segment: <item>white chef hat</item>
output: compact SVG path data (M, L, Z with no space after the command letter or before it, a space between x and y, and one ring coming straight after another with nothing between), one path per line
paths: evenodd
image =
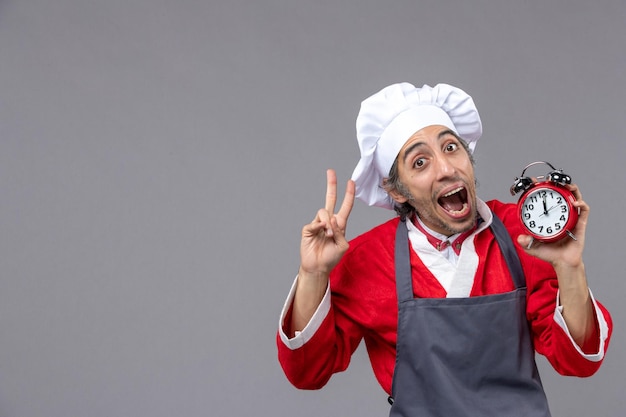
M352 175L356 185L356 197L371 206L377 206L392 209L395 203L382 187L382 179L388 177L392 165L404 144L417 131L430 125L442 125L448 127L468 143L471 152L482 133L482 124L477 110L471 97L461 89L445 84L438 84L433 87L426 85L419 89L408 83L398 83L387 87L363 101L356 122L356 131L361 157Z

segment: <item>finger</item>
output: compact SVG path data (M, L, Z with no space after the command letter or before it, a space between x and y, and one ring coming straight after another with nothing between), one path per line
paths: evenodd
M586 221L588 217L590 208L588 204L583 200L582 195L578 186L574 184L568 185L568 189L573 193L575 200L572 205L577 208L579 212L579 221Z
M566 187L573 193L575 198L578 200L582 200L582 195L579 188L576 184L568 184Z
M349 245L345 237L345 229L340 226L336 217L331 218L331 227L333 230L333 238L337 246L345 250Z
M335 171L331 169L327 169L327 182L326 201L325 208L329 214L333 214L334 213L337 197L337 180Z
M573 202L573 206L579 210L579 213L582 217L583 215L588 216L590 209L589 205L584 201L582 200L575 200L577 201Z
M523 247L527 251L531 249L532 246L535 242L532 236L526 235L518 235L517 240L518 244Z
M317 214L316 220L317 219L321 224L321 229L322 227L325 231L326 236L332 236L333 232L331 224L331 220L334 215L330 212L329 212L325 209L320 209Z
M345 227L345 225L353 207L355 198L355 185L354 181L350 180L346 184L346 190L344 198L342 204L338 213L338 217L342 220L343 224L342 227Z
M302 236L313 236L321 232L325 232L327 226L327 222L321 221L318 216L310 223L305 225L302 230ZM326 210L319 210L322 211Z
M570 184L566 186L572 193L577 202L581 203L581 208L583 205L586 206L586 203L584 203L583 197L579 187L575 184Z
M579 211L577 222L573 227L571 231L576 238L576 239L580 244L584 244L586 229L589 217L589 206L583 202L577 201L574 205Z

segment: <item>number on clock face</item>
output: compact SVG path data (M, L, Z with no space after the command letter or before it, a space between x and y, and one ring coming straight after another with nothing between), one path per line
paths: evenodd
M566 224L570 216L569 207L562 195L551 189L538 189L531 192L527 195L521 208L521 213L522 221L530 231L536 235L548 237L561 233Z

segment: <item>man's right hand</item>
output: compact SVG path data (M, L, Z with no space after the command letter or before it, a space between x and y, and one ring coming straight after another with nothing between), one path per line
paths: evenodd
M337 182L335 170L329 169L327 173L326 207L319 210L314 220L303 228L301 244L301 272L307 274L329 274L332 269L339 261L349 246L345 236L347 221L354 203L355 185L351 179L347 183L345 196L338 214L334 214L337 198Z
M330 272L348 249L349 244L345 236L347 221L353 206L355 195L355 185L352 179L348 181L344 198L339 211L335 214L335 208L337 200L337 182L335 170L329 169L327 173L327 186L325 207L319 210L314 220L302 228L301 253L301 262L293 305L293 310L291 328L291 336L296 331L300 331L307 325L322 299L326 291Z

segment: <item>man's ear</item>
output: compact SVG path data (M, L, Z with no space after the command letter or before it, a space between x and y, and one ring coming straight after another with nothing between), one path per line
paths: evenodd
M408 199L404 196L396 191L392 191L388 193L393 199L395 201L399 204L402 204L408 201Z
M406 197L395 189L389 189L391 188L388 184L388 179L384 178L382 182L382 186L385 191L390 195L395 202L401 205L402 204L408 201L408 198Z

